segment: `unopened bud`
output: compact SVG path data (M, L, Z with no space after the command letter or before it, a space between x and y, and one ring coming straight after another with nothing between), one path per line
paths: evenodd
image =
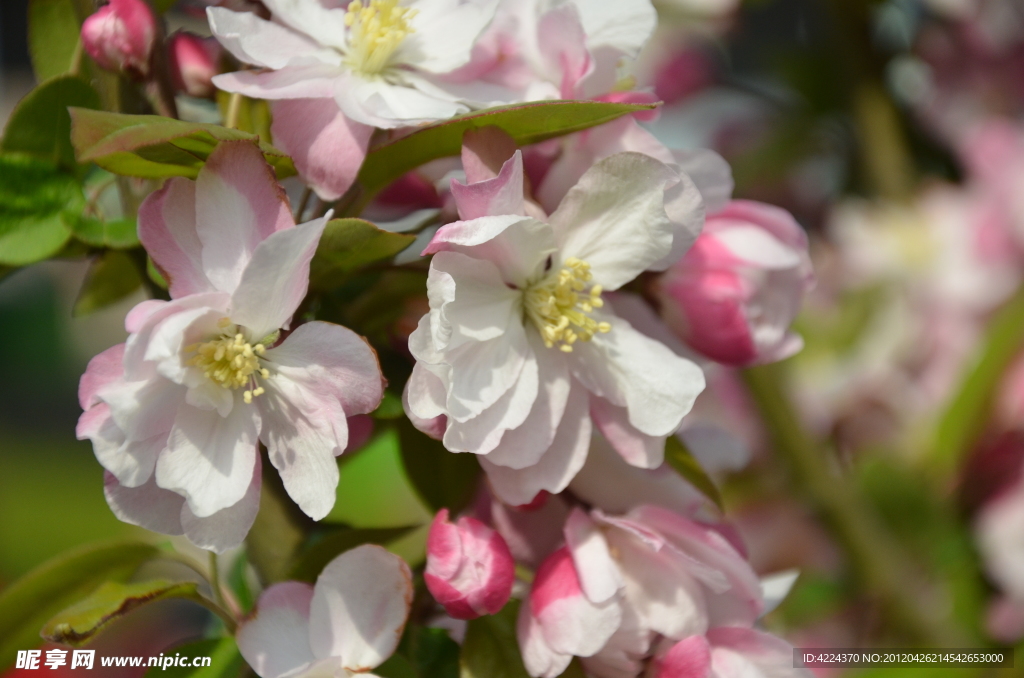
M217 90L212 83L213 76L217 74L221 50L219 43L213 38L202 38L189 32L177 32L168 39L168 49L171 75L175 89L192 97L203 98L211 98Z
M123 72L137 79L144 79L149 75L151 54L156 34L156 20L148 5L142 0L111 0L111 2L86 19L82 26L81 37L84 49L98 65L107 70Z

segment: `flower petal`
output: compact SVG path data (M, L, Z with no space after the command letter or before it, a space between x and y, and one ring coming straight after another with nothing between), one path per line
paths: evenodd
M573 509L566 522L564 529L565 540L573 561L583 592L590 601L596 603L604 602L616 594L623 584L623 579L609 549L608 544L599 528L579 507Z
M342 49L346 44L345 36L348 32L345 19L346 11L345 7L326 7L318 0L267 0L263 2L272 13L275 19L294 29L312 38L322 45Z
M315 253L324 229L331 214L324 217L272 234L256 246L232 296L232 321L246 327L250 332L250 339L257 340L285 326L305 296L308 288L310 263Z
M590 411L591 417L599 431L612 446L630 465L646 469L653 469L661 466L664 460L665 438L647 435L639 431L629 423L628 412L626 408L613 405L603 398L593 396L590 401Z
M417 13L412 20L413 33L406 38L406 44L402 45L400 57L401 61L420 70L440 74L452 71L468 63L476 40L493 18L498 5L498 0L419 0L413 4Z
M592 49L598 47L610 47L626 56L635 57L652 34L657 24L657 14L652 4L646 0L628 3L608 3L601 0L573 0L578 9L587 38L587 45Z
M516 215L501 215L449 223L438 230L428 246L423 251L424 255L444 251L459 252L476 258L489 260L500 270L504 281L522 289L543 270L545 264L557 247L551 227L546 223L530 218L523 218Z
M530 675L540 678L555 678L562 675L573 659L573 654L557 652L551 648L544 636L543 628L533 615L528 597L522 601L517 621L517 634L524 665Z
M679 181L679 176L664 164L645 155L630 152L613 155L594 164L567 194L550 218L563 261L573 256L590 263L594 281L608 290L613 290L630 281L652 264L666 256L672 248L674 225L666 212L666 188Z
M569 356L569 364L574 376L592 392L615 405L627 407L629 424L643 434L662 437L675 432L705 385L703 373L696 364L679 356L662 344L638 332L623 319L612 315L600 314L612 327L611 332L596 335L590 342L578 342Z
M300 175L324 201L333 202L340 198L353 183L365 157L373 128L350 120L343 114L332 99L299 99L278 101L272 104L273 123L271 129L275 145L292 157Z
M180 520L186 536L193 544L201 548L220 553L241 546L254 522L259 509L261 485L261 459L257 454L252 479L244 496L238 502L207 517L199 518L189 509L187 502L182 508Z
M360 672L375 668L394 652L405 624L412 598L411 571L402 559L377 545L363 545L343 553L327 565L317 580L310 612L311 645L317 658L340 657L347 671Z
M202 168L196 181L197 231L203 246L202 255L203 269L211 283L219 290L230 293L234 292L258 244L277 231L291 228L294 224L286 196L258 147L249 141L219 143Z
M384 129L417 125L450 118L469 110L466 106L449 99L431 95L411 86L391 83L381 79L365 79L351 75L336 80L334 96L339 107L351 119L363 124ZM412 72L405 72L403 78L410 81L417 80Z
M486 259L478 259L455 252L440 252L433 257L429 271L427 291L431 309L430 318L431 337L436 350L452 351L470 341L481 342L499 338L522 327L520 311L520 292L506 287L496 266Z
M752 675L764 675L782 678L810 678L814 675L809 669L800 669L792 667L793 647L782 639L763 632L748 628L732 627L722 627L710 630L707 634L707 638L712 647L712 665L715 677L724 678L741 678Z
M446 388L442 380L425 367L423 363L417 361L403 391L403 403L406 414L415 427L429 436L438 440L443 437L447 424L445 410Z
M181 495L158 487L152 478L146 483L138 487L131 488L121 485L112 473L106 472L104 476L104 494L108 504L116 517L123 522L167 535L182 535L184 531L180 519L181 511L186 502Z
M694 635L683 639L671 647L667 653L661 658L656 660L657 671L654 678L709 678L711 670L711 649L706 638L700 635Z
M734 183L730 166L727 161L714 151L706 149L698 149L689 151L672 151L674 162L680 170L691 179L701 194L707 213L712 214L724 208L731 199Z
M299 63L287 66L271 71L239 71L217 75L212 78L213 84L222 90L260 99L273 100L306 99L322 99L333 104L333 99L338 80L343 74L338 66L315 61L311 63Z
M504 163L497 177L466 185L453 179L451 183L451 190L456 202L460 218L465 221L492 215L525 215L525 208L523 194L523 172L522 151L516 150L513 156Z
M278 678L297 672L313 663L315 659L310 644L310 607L314 592L313 586L302 582L288 581L271 586L262 592L257 602L254 615L240 624L236 636L239 651L255 672L263 678Z
M79 381L78 396L80 407L85 410L100 402L97 392L103 387L124 377L123 358L126 345L122 343L109 348L90 359L85 372Z
M591 423L588 413L588 394L579 384L573 384L566 403L564 413L551 445L535 465L521 469L513 469L491 463L486 456L479 459L495 492L504 501L512 505L523 505L529 503L542 489L556 494L565 488L585 462L591 438Z
M166 182L162 188L149 195L139 207L138 222L139 237L146 251L150 253L155 264L168 281L171 298L215 290L204 273L202 263L202 246L196 230L196 183L180 177L173 177Z
M273 69L283 68L294 58L325 55L329 52L314 41L279 24L261 19L252 12L235 12L219 7L212 7L207 9L210 28L220 43L242 62Z
M255 464L260 417L255 407L244 405L239 397L229 417L223 418L215 411L201 410L184 404L179 408L168 441L168 447L159 457L156 469L157 484L163 488L177 492L185 496L192 511L197 517L207 517L240 501L249 489Z

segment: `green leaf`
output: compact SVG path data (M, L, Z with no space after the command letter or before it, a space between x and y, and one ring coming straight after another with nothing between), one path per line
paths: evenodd
M459 678L460 673L459 662L460 648L445 629L410 624L406 628L396 653L386 662L373 672L383 678Z
M666 439L665 448L665 461L678 473L717 505L721 509L723 505L720 493L717 487L696 459L678 436L671 435Z
M404 416L404 408L401 397L390 390L385 390L383 399L377 409L370 414L376 419L385 420L397 419Z
M246 140L258 143L259 137L255 134L211 124L186 122L152 115L130 115L73 108L70 112L72 121L71 140L81 162L92 162L116 174L154 179L175 176L195 178L207 158L221 141ZM265 143L259 142L263 155L275 170L279 179L296 174L291 159L282 152Z
M160 556L160 550L151 544L122 542L90 546L64 554L45 563L9 586L0 593L0 671L13 664L18 651L38 646L40 642L39 631L46 621L59 611L90 593L104 581L126 579L144 562Z
M126 584L115 582L105 582L88 597L59 612L45 624L40 633L44 639L57 643L80 646L88 642L108 624L128 614L138 607L161 600L172 598L195 599L198 595L196 582L183 582L173 583L162 579Z
M75 11L74 0L30 0L28 8L28 36L29 50L36 79L41 82L53 77L67 73L71 70L79 39L80 24Z
M476 481L481 470L475 455L467 453L451 453L438 441L431 438L414 428L406 418L395 422L399 433L402 459L405 470L416 491L434 512L445 507L455 514L469 504L476 489Z
M197 658L209 658L209 665L204 667L181 666L153 667L146 672L144 678L235 678L240 675L244 662L234 639L230 637L222 637L195 642L165 652L164 656L168 658L182 657L187 658L189 664ZM180 658L177 663L185 663Z
M76 161L70 138L71 124L68 108L72 106L85 110L100 107L99 97L93 87L76 76L66 75L54 78L43 83L23 98L10 117L0 144L0 151L26 153L70 169L76 169Z
M141 286L142 282L138 270L129 254L118 251L108 251L96 259L91 266L86 276L73 309L73 316L83 316L110 305L131 294Z
M332 531L322 537L300 554L291 570L289 579L314 582L327 564L342 553L363 544L371 543L382 544L398 539L418 526L392 528L371 528L365 529L345 527Z
M629 113L653 109L655 105L593 102L589 101L548 101L506 106L472 113L426 127L371 151L367 156L358 176L358 181L364 190L366 199L406 173L434 159L460 155L463 135L466 131L489 126L499 127L512 136L518 145L523 146L587 129L613 120Z
M360 268L374 263L389 260L407 247L415 240L415 236L384 231L368 221L352 218L332 220L328 223L321 238L316 254L311 263L310 276L311 286L322 289L337 286L350 274Z
M58 170L53 164L22 155L6 154L0 156L0 265L19 266L33 263L53 255L60 250L69 239L71 232L65 221L65 214L74 214L81 210L84 200L80 186L70 174Z
M72 232L80 241L92 246L119 249L129 249L139 246L140 242L138 237L136 224L134 220L122 219L107 221L101 219L79 215L78 217L70 220Z
M499 612L494 615L480 617L469 621L460 657L460 678L528 678L521 656L516 637L516 622L520 602L513 599Z

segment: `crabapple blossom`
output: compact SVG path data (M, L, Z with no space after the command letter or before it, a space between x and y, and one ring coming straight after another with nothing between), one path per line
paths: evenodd
M396 0L354 0L343 6L318 0L265 0L274 20L214 7L207 10L212 32L234 56L258 69L218 75L213 82L223 90L274 101L274 142L293 157L298 170L324 200L337 200L352 183L364 158L373 128L393 128L446 119L475 107L511 99L509 94L491 84L449 82L444 75L468 63L475 40L493 18L497 0L415 0L401 4Z
M813 280L806 235L789 213L771 205L749 201L733 201L722 210L708 217L702 234L682 259L661 278L658 287L663 315L690 347L717 362L733 366L776 361L790 356L802 347L802 340L789 329Z
M528 504L539 491L561 492L585 462L594 425L612 441L617 451L633 465L649 468L661 465L665 438L676 430L705 384L698 366L638 331L604 306L603 291L617 289L691 243L704 217L699 193L687 177L649 156L624 152L601 160L588 170L546 221L526 214L538 212L524 200L522 156L517 151L495 178L465 185L453 181L452 188L461 220L440 228L423 254L434 254L428 278L429 310L409 339L409 348L417 361L404 393L407 414L420 429L440 436L449 451L477 453L498 496L512 505Z
M150 69L150 58L156 37L156 20L145 0L111 0L111 2L98 10L83 22L81 31L82 47L96 63L106 70L121 71L138 78L147 77Z
M240 542L254 519L260 486L259 442L265 444L289 494L308 515L319 520L333 507L338 476L335 458L349 443L346 417L371 412L382 399L382 379L374 352L364 340L346 328L316 320L289 330L291 317L307 292L310 262L329 216L295 226L286 197L258 148L250 142L224 142L214 150L195 181L174 177L144 202L139 213L139 237L170 284L171 301L151 300L138 304L126 317L127 342L94 358L81 381L80 396L85 412L79 421L78 437L91 439L97 458L107 471L107 497L115 513L125 521L168 532L184 532L199 545L220 550Z
M217 73L221 50L220 45L213 38L202 38L189 32L177 32L169 37L167 43L171 76L176 89L190 96L204 98L212 97L216 90L211 80Z
M427 545L427 564L424 576L426 585L437 601L444 606L449 615L457 619L472 619L484 614L494 614L504 606L511 594L514 577L514 563L508 547L500 534L474 518L462 517L454 524L448 520L448 509L442 509L436 516L430 528Z
M589 515L578 508L571 513L564 528L566 545L548 556L538 569L529 594L521 607L517 630L526 668L534 676L548 678L561 674L574 656L582 657L587 670L596 676L639 675L644 657L654 652L653 642L659 637L680 640L720 626L749 626L761 613L764 606L760 583L744 557L726 537L714 527L698 523L666 509L652 506L641 506L618 518L594 509Z
M367 675L395 651L409 612L413 593L410 569L401 558L376 545L362 545L340 555L325 567L314 585L295 581L278 583L263 591L251 616L240 624L236 635L239 651L260 678L344 678L356 675Z
M793 668L793 647L785 641L770 634L752 629L735 627L723 627L709 630L705 635L694 635L674 643L665 642L666 647L653 659L651 678L750 678L764 676L783 678L810 678L813 674L807 669Z

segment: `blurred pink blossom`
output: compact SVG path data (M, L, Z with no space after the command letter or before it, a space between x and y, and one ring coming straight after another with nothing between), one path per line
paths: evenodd
M112 0L84 21L81 31L82 44L86 52L104 69L123 72L140 79L147 77L150 71L150 58L157 32L156 20L147 3L142 0Z

